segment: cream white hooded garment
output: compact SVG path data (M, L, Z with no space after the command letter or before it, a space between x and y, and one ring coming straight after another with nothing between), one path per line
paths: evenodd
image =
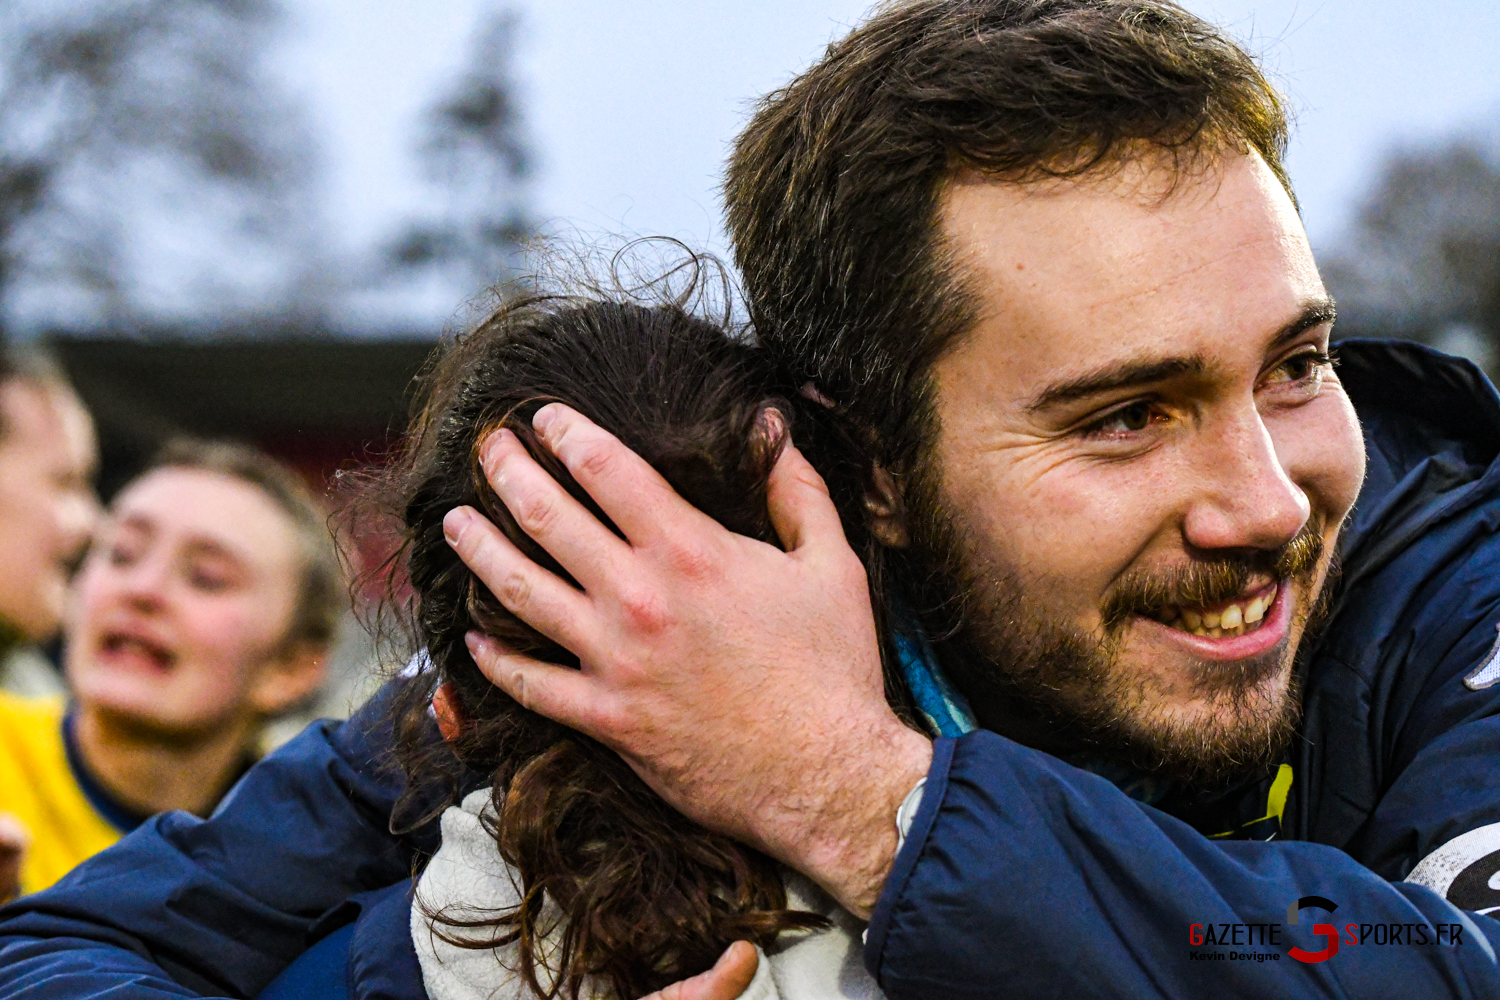
M492 806L489 788L470 793L459 807L450 807L441 818L442 845L419 879L411 919L413 941L430 1000L525 1000L533 996L512 970L518 967L516 946L479 950L458 947L435 933L427 912L444 912L460 919L482 918L514 907L519 899L519 876L502 859L479 817ZM790 870L783 871L790 907L828 916L833 925L829 930L784 935L769 953L762 951L756 977L740 1000L881 1000L883 995L862 964L862 922L841 908L811 882ZM590 984L583 995L608 997L604 984ZM441 928L449 937L461 929Z

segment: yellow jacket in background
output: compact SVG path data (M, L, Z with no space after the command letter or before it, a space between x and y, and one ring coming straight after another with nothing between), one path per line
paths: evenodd
M65 702L61 697L26 699L0 691L0 811L14 815L27 830L30 838L21 870L21 892L25 894L47 888L82 861L116 842L124 832L101 813L88 797L70 760L64 735Z

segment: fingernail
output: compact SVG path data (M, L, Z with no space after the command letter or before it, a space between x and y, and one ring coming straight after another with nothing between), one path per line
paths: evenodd
M492 657L496 651L496 645L490 638L479 632L470 631L465 634L465 642L471 656L476 662L483 658Z
M560 415L561 409L560 404L552 403L539 409L533 419L533 427L537 433L545 437L549 429L556 421Z
M753 945L747 941L737 941L730 944L715 963L714 970L721 969L736 959L738 953L742 955L747 948L753 950Z
M443 531L446 542L451 546L456 547L460 537L470 518L472 512L466 507L457 507L446 513L443 520Z
M762 435L768 439L773 439L784 433L786 428L786 421L784 415L777 409L773 407L767 407L758 414L756 420L757 428Z
M480 464L487 477L493 482L497 478L501 446L507 441L515 438L514 432L507 428L501 427L490 435L480 447Z

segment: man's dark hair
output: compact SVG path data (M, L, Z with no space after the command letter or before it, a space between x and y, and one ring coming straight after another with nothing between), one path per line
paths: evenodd
M1217 29L1166 0L916 0L887 4L786 87L767 96L734 147L725 181L728 224L759 336L798 383L809 382L872 436L882 462L900 471L919 459L932 429L929 372L941 353L973 324L975 306L941 238L938 215L945 181L964 171L1018 183L1097 172L1155 148L1179 166L1228 150L1258 153L1282 181L1287 122L1282 103L1249 54Z

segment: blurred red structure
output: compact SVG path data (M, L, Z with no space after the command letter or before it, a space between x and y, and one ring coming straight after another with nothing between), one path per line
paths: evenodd
M228 339L175 338L123 339L64 337L48 343L94 415L101 440L101 491L107 496L130 478L168 436L183 433L253 442L295 467L320 489L339 468L381 461L407 422L412 379L435 345L432 341L381 339L357 340L304 337Z

